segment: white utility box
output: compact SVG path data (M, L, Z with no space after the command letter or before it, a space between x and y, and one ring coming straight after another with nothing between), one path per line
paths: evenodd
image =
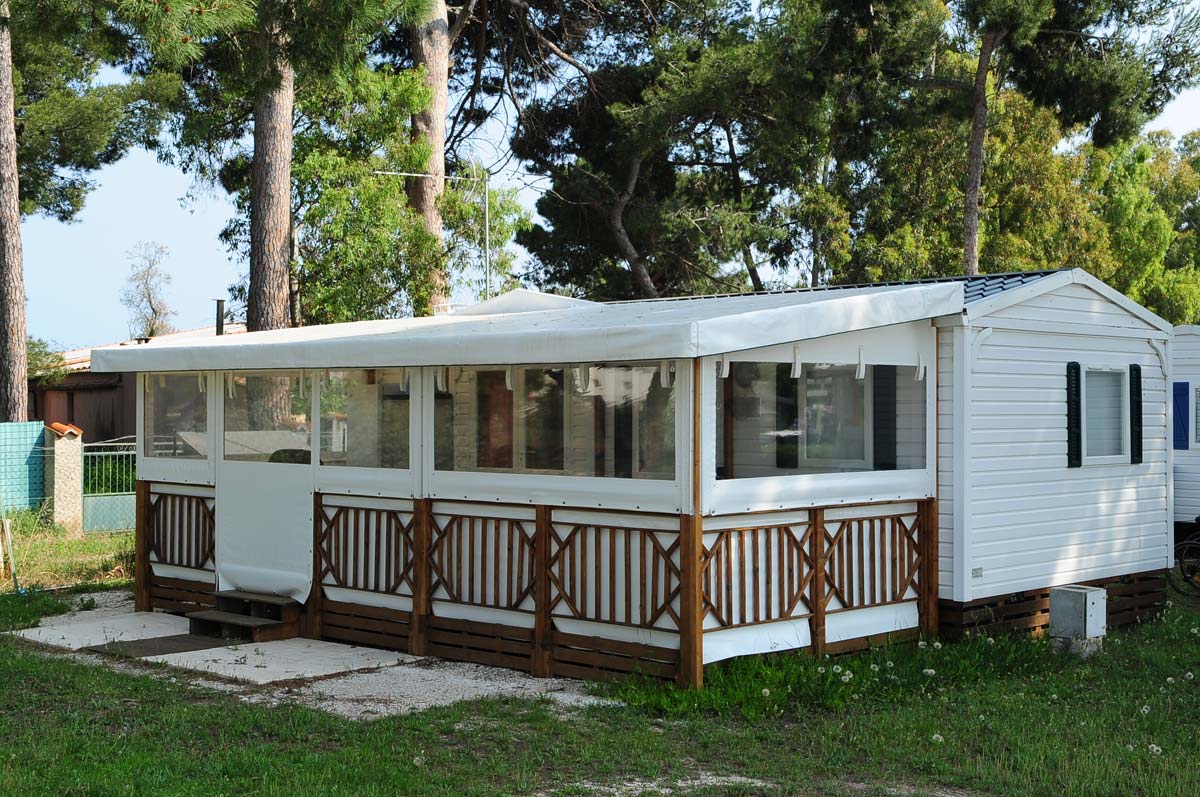
M1104 588L1078 585L1068 585L1050 589L1050 606L1049 633L1052 638L1075 640L1100 639L1106 634L1107 594Z

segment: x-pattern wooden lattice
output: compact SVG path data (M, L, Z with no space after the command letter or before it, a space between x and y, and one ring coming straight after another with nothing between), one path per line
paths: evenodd
M208 497L167 493L151 493L149 497L149 522L148 549L158 563L190 569L203 569L215 558L215 500Z
M711 544L705 546L702 557L701 578L702 610L704 618L713 617L720 627L805 617L811 613L809 594L814 572L811 556L812 524L791 524L774 526L737 528L717 531Z
M897 514L867 518L851 518L827 522L824 529L825 539L826 606L835 596L844 608L859 608L903 601L909 590L916 588L922 561L918 544L919 516L915 514ZM835 530L830 534L829 527L836 523Z
M655 628L665 616L678 629L680 620L675 604L681 589L681 575L678 562L680 542L677 533L636 528L564 524L550 524L548 573L550 611L561 616L649 628Z
M319 542L320 571L316 583L327 584L330 577L333 586L385 594L414 594L413 514L401 510L322 505L321 510L321 532Z
M454 602L497 608L519 610L532 595L535 587L534 574L535 539L523 520L461 515L452 515L441 517L434 515L431 524L432 539L430 547L431 595Z

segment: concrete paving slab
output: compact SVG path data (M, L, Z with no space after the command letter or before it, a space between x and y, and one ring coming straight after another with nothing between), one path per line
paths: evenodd
M418 659L406 654L329 642L297 638L263 643L241 643L224 647L146 657L143 661L158 662L185 669L204 672L227 678L262 684L299 679L307 679L410 663Z
M159 613L142 612L125 613L90 616L86 613L76 615L69 621L55 623L48 617L45 625L13 632L17 636L44 644L74 650L106 644L112 642L146 639L188 633L188 622L186 618Z

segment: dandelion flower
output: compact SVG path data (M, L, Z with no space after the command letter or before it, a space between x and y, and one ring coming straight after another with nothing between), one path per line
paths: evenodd
M424 756L417 756L413 758L413 766L420 767L424 765L425 761Z
M1126 747L1127 751L1133 751L1135 747L1131 744L1127 744Z
M877 664L873 663L869 666L872 672L877 672L879 671L879 667Z
M886 667L890 669L894 668L894 662L890 661L886 661Z
M934 641L932 645L935 650L939 650L942 648L942 644L938 641Z
M820 674L824 674L826 670L827 669L823 666L819 666L816 671Z
M840 665L834 665L832 669L833 673L837 674L842 672L842 668Z
M944 737L940 734L934 733L931 738L933 742L940 744L944 742Z
M1168 677L1166 680L1168 684L1174 684L1176 679L1173 677Z
M1151 709L1149 705L1143 705L1140 710L1143 715L1148 715Z
M1200 635L1200 628L1196 627L1192 627L1189 632L1193 635Z
M844 683L848 683L851 679L851 673L847 673L842 676L841 677L841 681Z
M1058 695L1053 693L1050 697L1052 701L1057 701L1058 699Z
M988 645L994 645L995 643L995 639L991 637L989 637L985 640Z
M929 668L923 669L923 674L927 677L933 677L936 673L935 669Z
M927 643L923 640L918 642L918 646L920 649L924 649L927 647Z
M1162 748L1155 744L1149 744L1149 752L1155 755L1160 755L1162 752Z
M762 691L762 696L765 698L769 698L770 694L770 690L767 688L763 688Z
M1193 680L1195 676L1191 671L1185 673L1184 678L1187 680Z

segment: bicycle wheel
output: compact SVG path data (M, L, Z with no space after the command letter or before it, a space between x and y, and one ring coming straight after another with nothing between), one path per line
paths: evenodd
M1200 539L1193 538L1184 541L1175 547L1175 569L1178 579L1169 579L1170 583L1181 593L1186 594L1200 591Z

